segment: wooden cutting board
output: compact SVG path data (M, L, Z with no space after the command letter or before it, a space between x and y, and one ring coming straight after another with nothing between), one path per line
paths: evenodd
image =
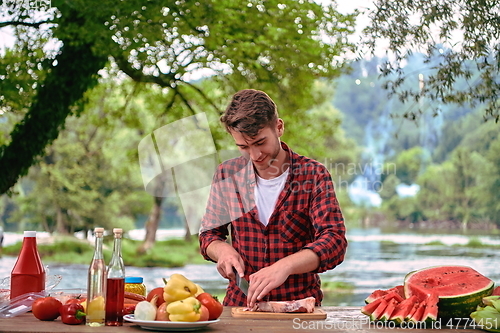
M244 311L244 307L236 307L231 309L231 315L236 318L257 319L262 319L285 320L293 320L294 318L298 318L306 320L311 320L315 319L320 320L327 318L327 313L323 310L319 308L315 308L315 311L312 313L278 313L266 312Z

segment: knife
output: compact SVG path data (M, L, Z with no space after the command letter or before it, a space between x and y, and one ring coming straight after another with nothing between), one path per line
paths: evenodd
M237 286L240 288L245 295L248 295L249 283L245 278L240 277L239 273L233 267L233 271L235 275L236 281Z

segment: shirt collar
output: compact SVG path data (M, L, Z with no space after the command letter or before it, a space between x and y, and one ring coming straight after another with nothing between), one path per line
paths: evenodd
M250 159L249 158L246 167L246 173L247 185L252 186L252 187L256 185L256 174L252 163ZM281 141L280 142L282 147L285 151L288 154L290 163L289 168L289 177L293 174L292 169L293 171L293 166L295 161L293 152L285 142Z

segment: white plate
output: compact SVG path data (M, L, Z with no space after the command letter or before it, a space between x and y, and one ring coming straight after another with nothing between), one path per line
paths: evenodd
M136 320L133 314L124 315L124 320L138 324L141 328L149 330L164 331L193 331L198 330L210 324L215 323L219 321L219 319L214 320L210 321L186 322L157 321L150 321Z

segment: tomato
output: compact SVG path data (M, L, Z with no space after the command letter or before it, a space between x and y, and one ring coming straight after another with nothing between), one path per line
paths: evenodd
M200 319L197 321L205 321L209 320L209 311L207 307L203 305L201 305L200 310L201 316L200 314Z
M197 296L197 298L200 302L203 305L208 309L209 313L209 320L214 320L218 318L219 318L223 311L223 305L219 302L217 298L208 293L205 292Z
M74 298L71 298L66 301L65 304L80 304L86 301L86 298L84 297L78 297Z
M46 321L50 321L54 320L59 317L60 313L59 310L62 304L59 300L53 297L49 296L49 297L40 298L35 300L32 305L32 312L35 317L40 320Z
M157 307L161 305L161 304L165 302L163 294L164 294L164 287L159 287L152 289L148 294L146 299L147 299L148 302L150 302L154 296L154 295L158 295L158 298L156 304Z

